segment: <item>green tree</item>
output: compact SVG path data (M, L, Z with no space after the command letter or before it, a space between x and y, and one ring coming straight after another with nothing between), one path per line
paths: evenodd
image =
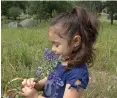
M10 8L9 8L8 12L9 16L13 17L16 21L17 17L21 14L21 9L17 7L12 7Z
M2 1L1 4L1 15L3 15L7 17L9 20L8 9L12 6L12 2L4 1Z
M37 22L39 18L41 22L42 19L46 20L50 18L51 16L52 18L52 13L54 10L58 13L69 10L70 8L71 10L71 4L69 2L65 1L34 1L30 2L29 8L28 12L29 11L28 13L31 15L35 14L37 18Z
M105 3L106 8L107 6L107 11L110 16L111 22L112 25L113 23L113 16L116 12L117 14L117 1L108 1L106 2Z
M104 7L104 5L102 1L76 1L72 4L80 6L87 9L92 12L97 14L101 12L102 12L102 11Z
M8 18L9 18L8 9L14 6L14 7L18 7L23 10L24 14L26 11L26 6L28 2L26 1L1 1L1 14L7 17Z
M27 11L29 12L26 12L30 15L36 15L37 23L39 18L41 22L42 18L43 20L44 18L47 14L46 8L47 10L46 6L47 7L47 5L45 5L43 1L31 1L30 3L29 1L29 6Z

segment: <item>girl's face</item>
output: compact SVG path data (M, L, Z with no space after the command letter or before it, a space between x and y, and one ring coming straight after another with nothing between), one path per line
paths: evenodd
M63 33L64 32L64 28L59 24L57 24L49 28L48 37L48 38L52 43L52 52L53 50L55 54L59 56L62 56L63 58L67 58L70 53L71 53L72 47L72 46L68 44L68 40L64 38L61 38L59 34L59 33Z

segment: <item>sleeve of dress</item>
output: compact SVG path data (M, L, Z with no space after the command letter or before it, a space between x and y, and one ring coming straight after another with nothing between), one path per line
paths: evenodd
M66 83L69 84L70 84L69 90L71 87L72 87L76 89L77 89L77 92L79 88L84 88L85 90L88 84L89 80L88 70L84 68L79 68L81 69L76 69L69 72L68 73L66 77Z

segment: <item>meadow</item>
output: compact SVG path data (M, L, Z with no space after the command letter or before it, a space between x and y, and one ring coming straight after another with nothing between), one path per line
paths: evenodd
M43 68L41 69L46 70L42 74L43 78L48 72L48 70L49 66L43 66L42 62L43 58L43 52L46 47L51 47L51 45L47 38L47 34L49 25L49 23L45 22L40 23L37 27L31 28L9 28L5 25L2 26L1 35L2 35L1 46L1 57L2 57L1 61L2 69L1 73L2 75L2 81L1 79L2 85L2 93L4 93L4 90L7 83L13 79L19 77L35 77L35 72L37 68L38 67ZM90 80L89 84L82 97L83 98L117 98L117 21L114 22L114 25L109 25L111 24L107 21L103 21L103 18L100 23L100 27L99 34L96 44L94 46L96 50L95 51L96 55L95 60L93 65L90 69L89 67L90 76ZM15 87L20 86L20 83L13 83L11 87Z

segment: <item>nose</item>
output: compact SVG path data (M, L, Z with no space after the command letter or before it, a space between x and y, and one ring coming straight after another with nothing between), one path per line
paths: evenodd
M56 50L55 46L52 46L52 50L55 54Z

